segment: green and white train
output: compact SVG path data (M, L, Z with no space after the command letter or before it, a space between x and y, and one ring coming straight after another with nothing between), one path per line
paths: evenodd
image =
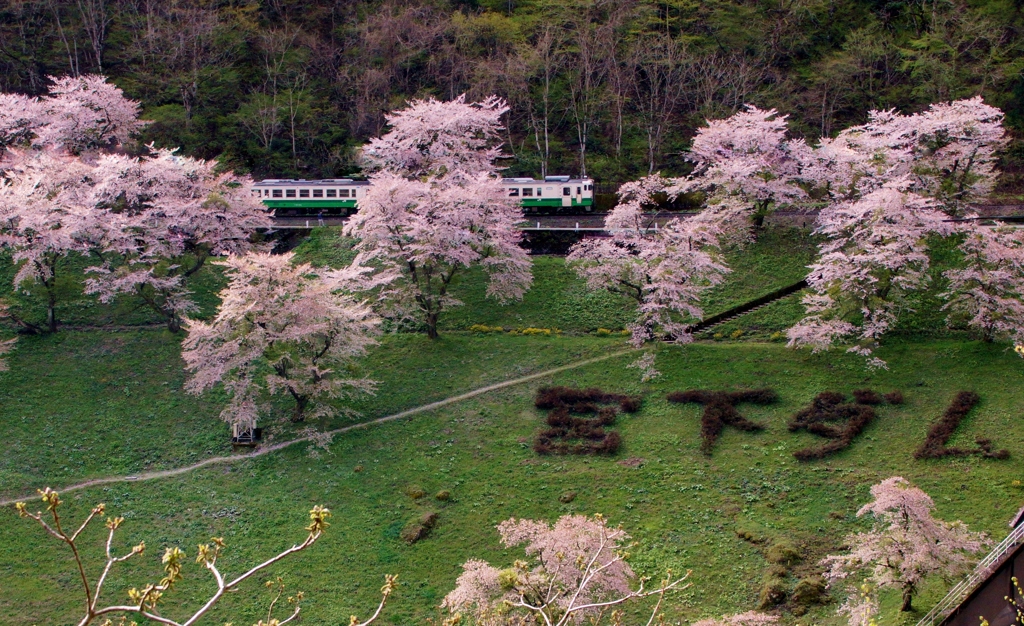
M366 193L369 182L349 179L296 180L292 179L265 179L253 185L253 193L278 216L295 216L316 215L322 211L326 215L347 215L354 212L359 199ZM593 211L594 201L594 181L590 178L573 178L569 176L548 176L541 180L530 178L506 178L501 180L510 197L518 198L526 213L572 213Z

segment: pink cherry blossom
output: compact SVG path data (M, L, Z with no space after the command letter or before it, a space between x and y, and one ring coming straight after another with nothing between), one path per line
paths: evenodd
M653 195L664 190L667 181L658 174L622 186L619 191L619 204L605 217L605 227L611 236L585 239L573 246L567 260L592 291L602 289L629 297L637 302L637 320L630 326L633 344L638 346L664 332L680 342L690 342L689 324L702 318L703 312L699 305L700 296L709 287L719 283L728 271L717 251L718 225L712 221L698 218L672 220L656 229L643 209L653 204Z
M720 619L707 619L696 622L691 626L771 626L778 623L778 616L754 611L749 611L744 613L728 616L724 616Z
M846 537L851 550L845 554L828 556L821 562L826 568L825 576L830 588L857 573L864 573L877 588L898 588L903 596L902 611L910 610L913 596L925 578L933 573L952 577L966 570L972 562L969 555L982 549L988 542L983 534L970 532L962 522L947 523L933 517L934 503L926 493L899 476L889 478L870 488L873 500L858 511L857 516L871 514L875 521L873 529ZM848 603L852 608L857 602Z
M429 337L437 337L437 323L442 310L462 304L448 293L455 275L473 266L481 266L489 277L487 295L501 302L521 298L532 282L528 254L518 244L521 235L514 225L523 218L520 206L506 194L493 162L500 154L498 146L499 116L508 109L501 100L491 97L479 104L467 104L461 97L451 102L413 101L408 108L388 117L393 129L383 137L369 142L363 153L369 165L380 170L370 177L370 185L355 214L345 225L344 233L359 240L356 248L395 277L393 282L379 293L391 315L401 318L416 317L426 325Z
M56 146L75 154L89 149L102 147L111 143L122 144L146 124L139 120L140 103L125 98L121 89L107 82L106 77L98 75L84 75L76 77L50 77L54 84L50 90L50 96L41 100L42 115L35 144Z
M272 223L263 206L250 192L251 181L248 177L216 172L216 162L177 156L174 151L154 148L152 157L131 158L118 155L105 155L98 160L105 177L96 184L95 194L97 205L119 208L106 214L102 239L104 251L112 255L110 263L88 269L94 276L87 281L87 292L98 294L103 302L123 293L136 294L152 309L166 319L172 332L179 328L181 317L197 311L187 283L211 255L240 254L265 249L266 245L253 243L251 237L254 230L269 228Z
M220 416L226 421L244 431L254 427L258 416L269 411L261 392L275 394L286 393L296 401L292 420L328 418L339 411L330 401L374 390L374 382L349 373L353 360L366 354L367 349L376 343L379 319L355 293L374 286L360 260L341 270L327 270L293 262L293 254L252 253L230 257L216 264L226 267L230 284L219 294L222 301L214 321L184 320L188 335L183 343L183 358L191 375L185 389L196 394L221 383L232 399Z
M686 576L672 582L666 580L660 589L645 591L643 579L636 591L631 586L636 576L623 557L629 537L622 529L608 527L606 520L600 516L564 515L553 526L540 521L512 518L497 525L502 544L507 547L524 546L528 561L517 560L510 568L501 570L475 558L467 561L453 591L446 596L442 604L451 614L471 614L474 623L492 625L545 623L553 626L597 622L605 610L632 599L655 595L663 598L665 592L682 582ZM658 610L656 606L647 625L653 623Z

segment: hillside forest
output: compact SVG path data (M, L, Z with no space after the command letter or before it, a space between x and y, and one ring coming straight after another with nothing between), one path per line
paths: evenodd
M683 154L704 119L729 117L747 103L789 114L791 132L812 141L863 121L868 110L894 108L912 114L932 103L978 95L1005 112L1008 131L1018 137L1024 129L1024 6L1017 0L662 0L335 0L329 3L304 0L4 0L0 5L0 91L45 94L49 76L103 73L145 107L142 142L180 149L189 156L220 159L226 166L260 177L320 178L360 174L358 148L385 128L385 114L415 97L453 98L464 92L471 101L494 93L509 100L505 146L507 175L586 174L604 182L619 182L657 171L679 176L689 169ZM1002 156L1003 177L996 197L1013 198L1021 186L1024 147L1016 138Z

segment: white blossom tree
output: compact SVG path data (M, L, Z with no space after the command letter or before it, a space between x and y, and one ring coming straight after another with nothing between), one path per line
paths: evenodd
M539 521L512 518L497 525L502 544L507 547L524 546L529 561L517 560L510 568L500 569L478 559L467 561L453 591L446 596L441 606L453 616L467 616L480 625L523 625L541 623L550 626L586 623L599 624L606 616L614 621L621 616L614 608L630 601L653 596L658 598L647 625L654 624L667 591L688 587L682 584L688 575L672 580L671 571L656 589L646 589L648 579L640 577L634 590L632 582L637 578L623 556L629 537L621 528L610 528L602 516L564 515L553 526Z
M33 143L58 147L73 154L78 154L86 150L101 148L124 143L147 123L138 119L141 107L138 102L126 98L121 89L108 82L104 75L83 75L75 77L49 77L54 82L49 91L50 95L41 99L36 106L39 111L39 121L34 124L36 136Z
M873 529L846 537L851 550L847 554L827 556L821 563L826 567L825 578L831 588L856 573L866 574L870 582L878 589L897 589L902 595L901 611L911 611L913 597L922 581L929 575L939 574L955 578L972 564L969 555L982 549L988 542L983 534L971 532L961 521L949 523L933 518L934 503L926 493L910 484L905 478L895 476L871 487L873 501L863 506L857 513L858 517L870 514L876 519ZM862 606L859 595L844 606L854 608Z
M338 411L329 401L374 390L374 382L354 374L353 360L363 355L375 342L379 320L369 307L354 294L375 285L358 262L338 271L293 263L293 254L275 255L254 253L232 257L218 264L226 267L230 283L220 294L222 303L213 322L185 320L188 335L183 344L183 359L191 376L186 385L188 392L199 393L221 383L232 398L221 417L244 433L254 427L259 414L266 411L260 392L286 393L296 401L292 421L330 417Z
M812 267L808 281L815 292L804 297L809 315L789 332L790 345L825 349L834 343L853 338L856 343L848 350L867 356L869 366L885 366L873 353L879 338L895 324L901 311L909 310L904 296L929 286L927 236L961 235L966 267L947 272L950 320L965 319L986 337L1019 335L1020 298L1014 296L1024 284L1019 247L1007 235L988 230L968 208L992 189L997 175L996 152L1005 142L1001 112L978 98L934 105L921 114L904 115L891 111L871 111L868 123L844 130L836 137L823 139L806 160L801 176L824 192L827 205L820 213L818 232L825 235L820 258ZM965 217L970 219L955 225L947 220Z
M0 245L11 249L13 261L20 267L13 280L15 289L28 283L41 285L46 297L46 322L41 326L26 321L23 325L27 330L36 332L44 329L54 333L58 328L59 263L70 254L83 254L95 247L100 221L100 215L94 210L93 185L101 169L68 154L49 150L32 150L10 149L3 163L4 177L0 181Z
M256 229L269 228L272 223L260 201L251 194L251 179L228 172L218 172L216 162L177 156L174 150L152 148L153 156L134 158L108 154L98 161L104 174L95 189L97 205L106 209L101 245L108 258L106 263L87 269L94 276L87 281L87 292L99 294L101 301L108 301L120 294L134 294L163 318L172 332L180 330L182 317L197 311L188 283L212 256L265 250L267 246L252 240Z
M66 522L58 509L62 503L57 492L47 488L38 492L47 511L31 512L25 503L19 502L14 505L20 517L32 519L49 535L67 545L70 549L84 595L84 611L77 624L81 626L102 622L103 626L113 626L112 617L120 616L122 625L127 617L140 618L167 626L192 626L200 622L225 594L236 591L243 583L277 563L308 548L320 539L329 524L330 510L320 505L314 506L309 513L310 524L304 528L308 534L304 540L234 577L223 574L218 562L227 545L222 538L212 537L210 543L198 545L196 562L204 567L213 578L216 588L200 607L187 610L191 613L184 619L175 619L163 614L167 604L165 599L183 577L187 553L178 547L166 547L161 559L163 575L159 582L129 589L127 602L108 605L101 601L103 588L114 566L144 554L147 545L142 542L117 555L114 548L115 536L125 521L125 517L107 517L104 525L107 529L102 571L95 581L90 582L78 539L94 519L100 518L107 512L104 504L96 505L76 529L65 528ZM298 619L304 594L299 592L282 601L284 587L279 577L276 583L267 584L273 595L267 613L267 621L261 620L257 626L282 626ZM367 626L379 617L396 585L396 577L388 575L381 590L382 598L375 612L369 619L360 623L353 615L351 623L355 626ZM181 606L175 606L173 612L181 612ZM275 611L280 606L286 611Z
M699 303L702 292L721 281L728 270L718 252L718 227L714 221L699 218L671 220L662 227L653 228L653 220L644 214L644 209L654 204L653 196L664 190L668 181L658 174L623 185L619 190L619 204L605 217L605 228L611 236L583 239L572 247L567 259L591 290L604 290L626 296L637 303L637 319L630 327L633 344L638 347L662 332L683 343L693 340L687 327L704 315Z
M803 140L786 138L787 116L779 114L775 109L764 110L748 104L745 110L723 120L707 120L707 126L698 130L686 157L695 163L694 170L689 176L671 181L668 186L671 196L700 190L707 195L705 212L713 214L725 234L743 241L762 228L765 218L775 207L804 198L806 194L797 183L801 177L801 169L809 151Z
M470 267L481 266L490 278L486 294L502 302L521 298L532 281L528 256L518 244L521 235L514 227L522 217L521 207L505 193L493 161L500 156L500 117L507 109L503 101L494 97L470 104L460 97L450 102L414 99L407 108L388 116L391 132L370 142L362 151L368 168L376 170L356 212L345 225L344 233L359 240L356 247L369 261L393 273L394 279L379 295L398 317L416 317L426 326L428 337L437 338L437 322L443 310L461 304L449 294L453 278Z

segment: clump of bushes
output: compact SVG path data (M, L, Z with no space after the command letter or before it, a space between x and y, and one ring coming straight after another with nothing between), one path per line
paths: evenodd
M451 498L451 493L447 490L441 490L435 494L435 499L441 502L448 502Z
M551 410L546 421L549 427L537 435L533 449L539 454L615 454L621 445L621 436L616 432L605 431L605 427L614 424L619 409L630 414L639 410L641 403L639 398L618 394L607 393L597 388L579 389L559 386L540 388L534 401L537 408ZM618 408L609 405L617 404Z
M976 454L987 458L1004 459L1009 458L1009 451L1005 450L993 451L991 440L983 438L976 439L977 448L972 449L952 447L947 447L948 442L961 422L980 400L980 395L970 391L961 391L954 398L953 402L947 409L942 418L931 427L924 442L914 454L916 459L940 458L950 456L964 456Z
M820 459L849 447L853 441L875 418L876 414L872 406L882 404L885 400L881 395L867 389L853 391L855 403L847 403L845 395L837 392L824 392L815 397L810 407L798 411L791 420L788 426L790 432L803 430L832 440L823 446L806 448L795 451L793 456L802 461ZM902 394L898 398L902 403Z
M735 340L740 338L741 337L745 334L745 331L741 329L736 329L738 330L734 330L730 335L730 338Z
M827 601L826 592L826 585L823 579L819 576L814 576L801 579L795 587L791 595L791 601L794 606L793 613L797 615L801 615L805 613L808 607L818 604L823 604Z
M670 393L667 398L670 402L681 403L697 403L704 406L701 422L702 454L710 456L715 443L726 425L732 426L740 430L749 432L763 430L764 426L746 419L735 409L736 405L744 402L763 405L774 403L778 398L773 389L763 389L735 392L700 390L692 390Z
M410 521L402 530L400 534L400 538L407 543L411 545L426 537L429 533L436 525L438 518L437 512L429 511L424 513L416 519Z
M471 326L470 325L469 330L473 332L484 333L498 333L505 332L504 328L500 326L495 326L493 327L482 324L475 324Z

